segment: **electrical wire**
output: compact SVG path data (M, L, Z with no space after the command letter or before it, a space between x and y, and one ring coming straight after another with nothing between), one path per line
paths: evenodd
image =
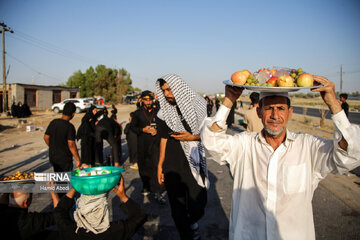
M20 63L26 67L40 75L41 75L57 80L61 82L63 82L63 80L61 80L58 78L54 77L50 75L39 71L35 69L29 65L25 63L17 58L13 56L7 52L6 51L6 55Z
M42 49L48 52L67 58L77 61L93 64L95 61L77 54L67 50L46 42L16 30L14 33L15 34L7 35L11 38L28 44Z

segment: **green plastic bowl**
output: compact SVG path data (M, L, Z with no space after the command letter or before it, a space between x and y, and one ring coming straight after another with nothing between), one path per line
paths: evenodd
M71 175L70 182L71 186L78 192L82 194L89 195L97 195L105 193L109 191L114 188L121 178L121 174L125 171L123 168L117 167L106 166L102 167L97 167L81 169L87 172L94 170L98 171L99 170L110 170L112 173L102 175L90 176L76 176L76 171L71 171Z

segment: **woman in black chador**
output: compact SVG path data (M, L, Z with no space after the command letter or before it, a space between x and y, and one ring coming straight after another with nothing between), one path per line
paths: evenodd
M82 119L82 122L78 129L77 134L77 140L81 139L81 160L82 164L86 164L92 166L94 166L95 160L95 121L96 107L92 105L87 111L87 112Z

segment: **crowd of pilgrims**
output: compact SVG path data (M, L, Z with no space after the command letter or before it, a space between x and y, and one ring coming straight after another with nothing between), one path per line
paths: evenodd
M172 134L164 121L156 117L160 107L159 101L155 100L152 92L144 90L137 104L137 109L130 113L129 120L124 129L127 144L130 168L138 170L143 187L142 194L146 196L152 194L159 205L167 204L164 196L168 196L173 217L181 239L200 239L200 234L197 222L203 215L207 200L205 187L199 187L192 175L179 142L168 138L168 148L174 152L173 161L167 160L167 169L174 168L179 168L184 181L188 181L185 185L190 189L183 192L183 184L170 174L166 174L167 182L162 185L158 184L157 171L160 150L159 146L161 137ZM117 109L113 104L109 110L105 107L98 108L93 104L81 119L81 123L76 132L75 140L80 141L81 151L81 168L109 165L114 166L122 166L122 137L123 127L117 120ZM127 213L129 218L124 223L119 222L113 225L113 230L107 230L101 234L95 231L87 232L77 230L72 221L61 220L61 227L63 237L69 235L70 239L74 236L74 232L78 232L77 239L88 239L96 236L100 239L115 239L114 237L121 239L127 239L136 232L139 227L145 222L146 216L142 208L126 196L123 179L115 192L124 203L121 209ZM21 208L4 208L6 205L1 205L6 196L1 196L0 203L0 212L10 211L8 215L14 216L14 219L21 218L22 213L25 218L32 217L34 221L40 217L37 228L33 228L25 224L11 226L10 232L17 232L17 227L22 226L18 234L22 239L31 239L36 235L29 234L39 232L42 239L55 239L59 237L55 231L39 231L54 224L54 219L68 219L67 215L72 206L76 191L72 190L59 200L59 197L65 194L51 194L55 210L54 216L49 213L10 212ZM13 103L12 110L13 117L25 117L31 115L28 105L17 104ZM207 104L207 116L212 115L219 107L219 100L212 101L209 97L205 97ZM193 191L198 197L197 202L188 203L184 198L186 194L192 194ZM27 209L32 195L21 196L25 198L23 209ZM110 144L110 154L104 154L104 140ZM191 131L190 127L185 123L185 130ZM96 199L88 199L89 202L99 201ZM121 232L124 236L118 236L116 232ZM229 124L235 121L231 118ZM4 222L3 226L10 226ZM190 210L188 204L192 206Z
M144 146L150 146L151 138L148 141L141 139L139 144L138 134L140 135L141 130L149 121L155 124L156 120L156 114L160 107L158 101L155 99L150 107L155 110L149 115L142 110L146 108L140 98L137 104L137 110L130 113L129 120L124 129L121 124L117 120L117 109L113 104L109 115L108 109L106 107L98 109L93 105L89 108L81 120L81 124L77 130L76 139L81 143L81 162L90 166L111 165L116 166L120 166L122 153L121 140L122 133L126 134L126 139L128 150L130 166L133 169L138 169L138 155L142 156L145 152ZM219 109L220 103L218 98L212 99L207 96L205 98L207 105L207 115L210 116ZM104 161L103 152L103 143L104 139L108 142L111 148L110 155L106 156ZM227 120L229 126L234 123L234 112L236 105L235 103ZM145 191L149 190L147 181L143 174L140 174L145 185ZM156 166L147 166L139 170L147 169L147 171L154 170ZM137 116L133 123L134 116Z

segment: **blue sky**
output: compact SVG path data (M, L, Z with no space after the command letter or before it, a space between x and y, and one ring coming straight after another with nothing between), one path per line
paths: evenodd
M211 93L224 92L222 81L229 78L233 72L248 68L252 73L262 67L280 66L294 68L302 67L304 71L325 76L336 83L337 92L339 89L340 67L343 63L343 90L349 92L360 91L360 2L356 0L268 1L206 1L202 0L164 1L87 1L65 0L61 1L39 0L0 0L0 19L15 31L14 35L6 32L6 65L10 67L8 82L29 83L53 85L66 82L69 76L77 70L85 71L88 67L102 64L112 68L124 68L131 74L134 87L153 90L155 80L163 75L170 73L177 73L198 92Z

